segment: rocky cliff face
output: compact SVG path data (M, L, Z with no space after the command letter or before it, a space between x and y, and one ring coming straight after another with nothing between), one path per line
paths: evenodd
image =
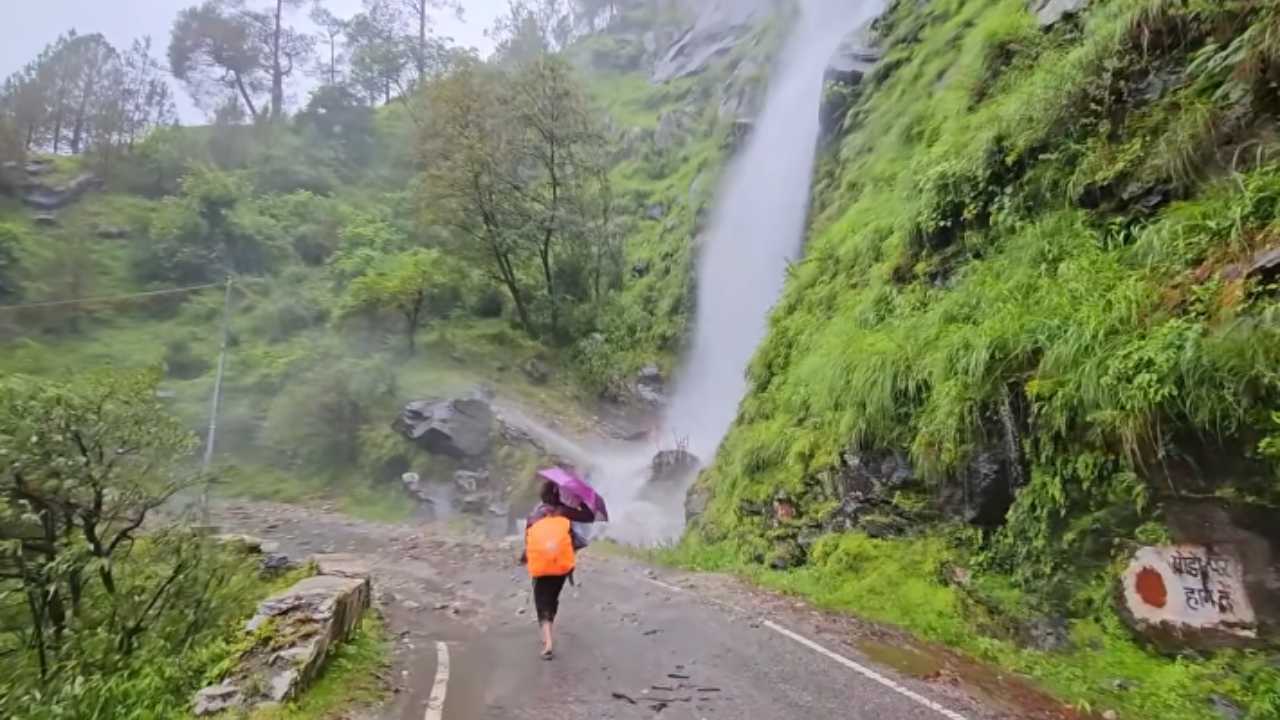
M1243 574L1243 585L1198 588L1193 602L1200 613L1214 591L1245 593L1251 620L1235 619L1213 595L1218 620L1275 641L1276 564L1273 541L1248 517L1280 517L1277 443L1280 353L1272 318L1280 301L1266 273L1280 216L1280 167L1275 164L1280 57L1265 41L1279 16L1269 3L1224 4L1193 10L1186 3L901 1L851 40L833 63L824 114L829 143L816 186L807 259L794 271L750 372L752 391L720 453L691 494L699 541L732 549L743 561L788 566L810 563L822 539L854 532L915 547L965 525L971 529L951 557L1019 588L1021 605L1073 609L1067 626L1128 613L1119 598L1137 581L1111 566L1115 558L1166 557L1180 546ZM1115 589L1105 607L1085 598L1102 584ZM977 604L1007 615L1021 610L986 597ZM961 595L978 593L952 580Z

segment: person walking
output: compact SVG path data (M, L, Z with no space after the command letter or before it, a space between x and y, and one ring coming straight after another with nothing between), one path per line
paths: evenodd
M526 566L532 579L535 607L543 644L541 657L547 661L554 657L554 626L559 607L559 599L566 581L570 580L576 564L575 552L585 545L572 528L572 522L593 522L594 516L589 509L572 507L562 502L558 486L553 482L547 481L540 487L540 502L530 514L526 522L525 551L520 560Z

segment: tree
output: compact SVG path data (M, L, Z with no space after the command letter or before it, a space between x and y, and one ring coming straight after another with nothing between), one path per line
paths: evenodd
M104 82L115 68L119 58L116 50L99 34L76 37L67 47L66 70L70 77L74 105L70 149L73 154L79 154L100 108L109 102L110 92L116 87Z
M259 115L257 97L273 83L269 72L270 60L254 18L217 0L207 0L203 4L182 10L173 25L168 53L170 68L173 75L185 84L198 105L222 104L228 90L242 101L250 116L257 119Z
M5 550L0 578L17 582L25 595L31 630L30 644L38 652L42 676L48 674L69 624L81 615L81 602L95 580L113 607L108 622L117 651L127 655L151 618L165 607L161 601L189 567L177 562L168 575L141 595L133 586L125 593L119 585L121 558L129 553L149 515L193 479L178 472L178 462L196 446L192 434L164 412L156 398L157 372L96 373L73 384L42 382L20 377L6 379L0 386L0 492L0 538Z
M153 129L172 124L177 120L176 108L171 89L152 54L152 39L148 36L134 41L130 51L124 55L119 99L122 105L121 141L128 149L132 149L137 141Z
M594 195L608 193L608 177L602 162L604 138L596 126L582 90L567 62L557 56L543 55L522 67L511 84L514 121L522 132L518 148L522 160L520 181L512 183L512 190L519 199L525 241L532 243L539 262L550 315L550 330L553 335L560 332L562 289L558 285L557 256L567 257L591 241L581 216L570 210L595 205Z
M440 52L443 48L442 44L430 37L429 32L431 11L448 8L452 9L461 17L462 7L459 3L448 0L399 0L401 6L408 14L409 21L413 28L412 53L419 83L423 82L432 69L439 67Z
M508 64L519 64L532 61L546 54L559 51L568 45L574 36L572 14L564 0L509 0L507 13L498 17L489 33L496 43L495 56Z
M313 48L313 38L293 28L284 26L285 10L299 7L306 0L273 0L273 13L270 17L268 23L264 23L260 13L246 13L251 17L258 18L259 25L268 25L270 29L271 118L278 121L283 115L285 98L284 85L285 79L293 73L299 63L309 55Z
M412 356L416 351L416 334L425 321L431 293L443 277L441 255L437 250L415 249L389 258L371 271L353 280L348 288L347 313L368 312L394 312L402 318L408 354Z
M459 255L471 258L510 293L519 321L526 332L535 333L524 285L524 251L516 230L519 226L510 189L518 174L518 134L503 95L504 74L474 58L462 60L453 70L433 83L428 91L429 121L422 133L421 155L427 168L422 197L429 220L454 230Z
M339 83L339 65L345 63L347 59L344 53L339 48L340 39L347 34L349 26L348 21L338 17L318 2L313 8L310 19L321 31L319 37L328 48L328 62L321 64L322 74L328 85L336 87Z
M364 167L372 160L375 142L373 109L354 92L346 87L329 84L314 91L307 106L297 117L297 124L312 136L319 146L334 150L346 169Z
M403 97L407 89L407 74L412 66L411 48L407 46L402 32L403 16L398 6L384 0L368 2L365 11L354 16L348 24L347 39L351 49L351 66L352 82L364 92L373 103L381 102L388 103L397 95Z

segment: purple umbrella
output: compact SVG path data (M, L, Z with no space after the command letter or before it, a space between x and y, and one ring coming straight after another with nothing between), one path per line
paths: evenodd
M561 501L572 507L587 509L592 513L596 521L608 521L608 513L604 498L597 493L588 483L574 472L560 467L552 467L538 471L539 476L556 484L560 492Z

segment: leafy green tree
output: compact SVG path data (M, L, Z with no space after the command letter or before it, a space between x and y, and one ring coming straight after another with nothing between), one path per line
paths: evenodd
M428 96L430 115L421 136L421 153L427 169L423 186L423 199L428 219L452 230L457 254L482 268L510 294L520 323L530 334L536 330L530 313L526 287L526 247L521 244L517 229L521 224L511 187L519 172L518 133L504 95L504 73L472 58L460 62L453 70L430 85Z
M37 657L42 676L47 676L68 646L65 636L77 620L85 617L84 599L94 590L102 592L111 611L105 626L115 651L127 655L165 606L164 600L191 566L179 562L147 589L121 586L122 563L132 549L148 516L191 480L178 471L178 463L196 447L194 437L160 407L156 398L157 372L94 373L74 383L58 383L13 376L0 384L0 511L0 545L4 551L0 579L15 584L26 599L29 622L29 642Z
M549 331L554 335L561 334L561 307L565 290L558 281L577 260L584 245L602 238L590 238L577 211L596 204L592 196L609 193L607 173L603 161L604 139L587 104L585 94L567 62L558 56L543 55L523 66L510 82L510 101L515 123L522 133L517 147L520 157L520 182L513 184L518 199L525 241L532 244L540 267L549 313Z
M373 158L375 142L373 109L352 90L344 86L328 85L314 91L306 108L297 117L297 124L309 136L307 140L314 145L335 150L344 169L349 177L354 169L366 167Z
M165 199L153 214L148 229L148 242L134 247L134 271L144 281L201 282L219 279L227 273L262 274L276 269L291 253L288 238L279 220L264 212L259 203L251 201L252 187L244 174L199 167L181 180L181 195Z
M388 312L398 315L402 320L409 356L416 353L416 334L426 320L431 292L444 283L445 271L441 254L436 250L416 249L386 259L369 272L354 279L350 284L347 294L347 313Z
M347 40L351 48L351 82L365 94L371 103L390 103L394 97L406 97L413 67L413 53L402 31L403 16L397 4L383 0L367 3L365 11L354 16L348 23Z
M207 105L222 104L228 91L237 95L253 118L259 118L260 95L271 86L269 48L263 46L258 28L253 18L217 0L207 0L200 5L182 10L173 25L168 53L170 69L175 78L183 82L197 103Z

